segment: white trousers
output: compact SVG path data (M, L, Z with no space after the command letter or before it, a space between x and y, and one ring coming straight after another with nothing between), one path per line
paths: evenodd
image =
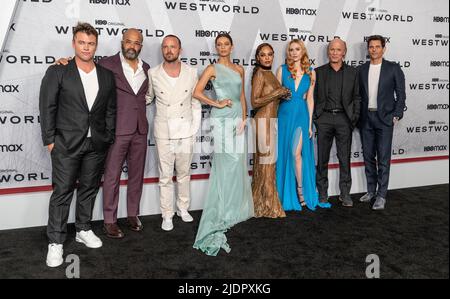
M174 185L173 180L174 174L174 170L176 171L177 185L178 188L176 206L179 211L186 211L189 209L190 201L190 171L193 153L193 137L182 139L162 139L156 138L156 145L159 158L159 172L160 200L162 217L171 217L175 214L174 207Z

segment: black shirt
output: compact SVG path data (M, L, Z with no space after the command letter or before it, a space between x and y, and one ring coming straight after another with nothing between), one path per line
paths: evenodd
M344 110L343 106L342 93L344 76L343 75L345 66L345 62L339 70L340 71L335 71L331 66L331 64L328 64L327 75L327 98L326 102L325 109L329 110L334 109Z

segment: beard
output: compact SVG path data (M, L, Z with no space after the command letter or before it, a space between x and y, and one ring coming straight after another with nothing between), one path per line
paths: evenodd
M125 49L123 46L122 49L122 53L125 58L131 60L136 60L138 58L141 51L137 51L133 49Z
M177 61L179 58L178 56L172 55L171 58L170 58L166 56L164 56L164 60L168 63L172 63Z

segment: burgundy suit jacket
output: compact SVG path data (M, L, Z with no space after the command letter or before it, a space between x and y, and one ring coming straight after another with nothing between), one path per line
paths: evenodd
M147 135L148 131L148 123L146 115L146 100L145 96L147 92L149 83L148 78L148 71L150 67L147 63L143 62L143 68L147 78L142 85L137 95L134 92L127 80L124 74L120 57L120 53L113 56L101 59L98 63L105 68L113 72L115 78L117 93L117 106L116 129L115 134L117 136L134 134L136 132Z

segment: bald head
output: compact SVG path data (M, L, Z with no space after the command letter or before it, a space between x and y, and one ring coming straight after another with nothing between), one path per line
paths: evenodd
M122 53L125 58L131 61L135 61L138 58L143 46L143 37L142 33L138 30L133 28L126 30L123 35L122 44Z
M141 44L143 41L143 36L142 34L139 30L134 28L129 28L131 29L127 29L123 34L123 40L129 39L132 40L138 40Z
M336 46L339 47L343 48L346 52L347 50L347 46L346 42L341 39L337 37L336 37L329 43L328 48L329 49Z
M331 63L341 63L345 56L347 52L347 47L346 42L339 38L335 38L329 43L328 48L328 56Z

